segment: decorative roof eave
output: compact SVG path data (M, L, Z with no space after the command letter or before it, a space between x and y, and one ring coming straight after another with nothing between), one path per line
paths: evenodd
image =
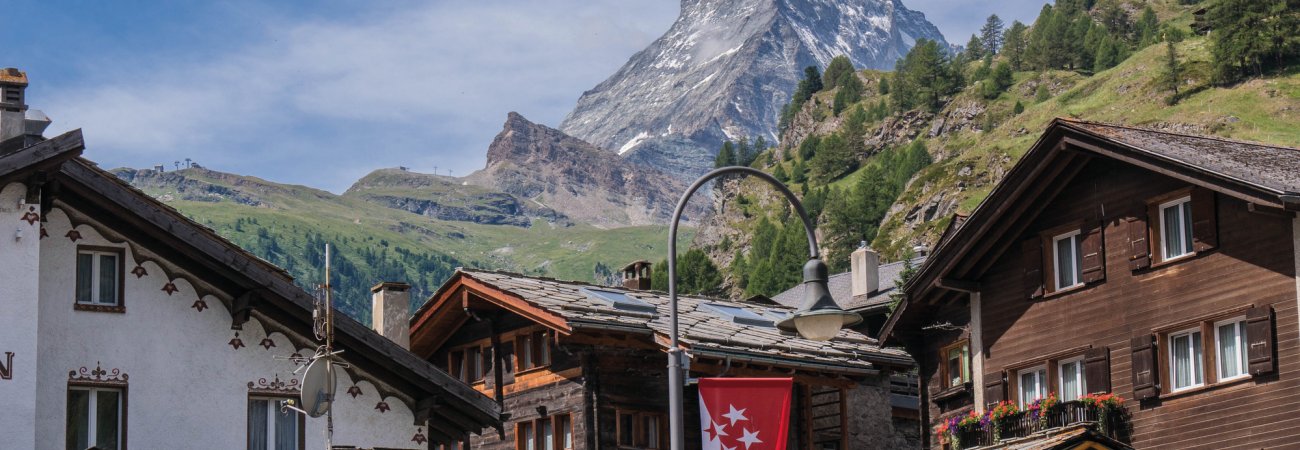
M1085 125L1110 126L1060 118L1056 118L1019 161L1009 170L1004 178L949 237L940 241L930 256L904 288L907 295L887 320L881 331L882 344L896 336L897 328L911 315L916 314L917 302L929 296L938 281L948 276L958 263L969 255L975 245L985 241L998 219L1008 214L1012 207L1026 195L1041 195L1046 191L1030 189L1034 180L1053 170L1058 173L1067 172L1068 176L1050 178L1065 179L1074 177L1068 168L1070 160L1081 155L1100 156L1127 163L1250 202L1278 208L1293 209L1296 205L1285 200L1295 194L1274 189L1224 173L1214 171L1123 143L1109 136L1087 129Z
M514 293L473 277L472 273L458 269L455 274L436 291L426 303L419 308L410 320L410 328L413 338L418 338L419 343L413 342L412 347L428 352L438 348L463 324L463 320L458 321L456 326L442 327L433 327L438 316L458 304L462 308L467 308L469 300L464 296L468 293L474 293L475 297L568 336L574 329L563 316L533 303Z

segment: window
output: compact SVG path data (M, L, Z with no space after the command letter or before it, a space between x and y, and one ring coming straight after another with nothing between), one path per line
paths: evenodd
M636 298L632 297L620 291L584 288L582 292L590 298L617 309L631 311L653 313L657 311L655 306Z
M620 411L618 415L617 440L619 448L636 449L659 449L664 448L663 443L665 439L663 426L666 421L662 414L639 412Z
M1058 371L1060 396L1059 401L1069 401L1076 400L1082 397L1086 391L1084 369L1084 359L1081 357L1071 359L1062 361L1058 363Z
M1190 202L1191 196L1158 205L1161 226L1162 260L1168 260L1191 254L1193 249L1191 207Z
M1236 318L1215 323L1215 339L1217 352L1217 380L1222 381L1250 376L1247 370L1247 349L1245 335L1245 321L1243 316Z
M1174 392L1194 387L1198 387L1204 385L1204 377L1202 347L1202 334L1199 328L1169 335L1171 368L1171 378L1172 388Z
M83 247L79 248L77 252L76 295L76 305L88 309L94 309L106 307L120 307L122 290L122 267L123 253L121 249L93 247Z
M574 449L572 423L568 414L556 416L556 427L559 433L558 444L558 448L562 450L570 450Z
M573 442L571 420L569 414L556 414L530 421L519 422L516 426L516 449L521 450L572 450Z
M1017 371L1018 375L1019 401L1022 408L1027 406L1037 400L1046 397L1047 393L1047 375L1045 367L1041 366L1034 368Z
M743 307L716 303L708 303L704 305L722 318L738 324L770 327L774 326L774 321L768 318L753 312Z
M466 374L464 356L465 353L462 349L457 351L453 351L449 353L449 374L450 374L460 380L466 380Z
M109 450L116 450L122 448L122 430L124 411L124 391L120 389L70 386L68 391L67 410L66 445L69 450L80 450L92 447Z
M465 381L471 383L483 380L484 376L484 367L482 357L483 352L478 346L470 347L465 350L465 355L468 377Z
M947 387L950 388L960 386L970 381L969 356L969 345L967 340L961 340L943 349L942 353L945 358L945 363L943 367L943 376Z
M1055 289L1058 290L1076 286L1082 283L1082 255L1079 238L1080 231L1076 230L1053 238L1053 245L1055 280Z
M533 422L520 422L517 426L516 432L517 448L519 450L538 450L537 445L537 440L534 434L534 429Z
M517 369L520 372L539 367L548 366L551 362L550 333L546 331L540 331L527 334L520 335L516 340L518 360Z
M291 410L281 408L281 402L285 399L270 397L254 397L249 399L248 406L248 450L300 450L303 445L303 417Z

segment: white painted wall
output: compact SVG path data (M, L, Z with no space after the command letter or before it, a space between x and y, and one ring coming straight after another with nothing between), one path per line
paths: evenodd
M25 203L26 187L18 182L0 187L0 364L10 366L6 352L13 352L11 379L0 379L0 448L34 448L36 440L36 402L38 339L37 327L38 297L39 222L31 223L22 219L35 205ZM33 203L39 203L39 199L26 199Z
M11 417L7 411L35 406L37 445L17 445L13 448L63 449L68 372L84 367L92 371L98 362L105 370L117 369L130 376L127 400L128 447L139 449L237 449L245 447L248 384L261 378L287 380L293 378L294 363L272 358L299 352L308 356L314 349L295 349L283 332L270 332L275 346L267 349L258 344L267 336L266 325L254 317L238 335L246 346L235 350L229 343L236 333L230 329L230 315L221 301L210 295L204 298L208 309L200 311L192 307L198 297L188 275L151 261L141 264L149 274L139 278L131 274L137 255L126 247L125 314L74 310L75 256L77 244L125 247L115 236L102 236L100 224L75 226L83 238L75 243L65 236L72 227L68 214L58 207L50 213L46 227L49 237L40 241L39 270L39 321L35 312L0 305L1 333L13 333L6 322L39 324L38 341L28 326L21 342L40 351L39 365L33 366L29 355L20 366L38 370L34 401L10 396L2 389L6 414L0 417L0 430L22 430L21 415ZM363 394L355 398L344 393L354 383L345 372L339 380L335 414L335 444L372 447L423 448L412 439L420 429L413 425L412 411L398 398L382 398L371 381L358 382ZM10 303L9 290L34 276L13 270L8 241L0 246L0 289L6 289L3 304ZM325 418L306 419L308 448L324 448ZM8 212L0 214L0 242L13 222ZM8 188L4 189L0 202L16 205ZM161 289L171 281L178 290L170 295ZM381 399L392 409L383 413L375 409ZM8 336L0 333L0 345L10 345ZM4 448L15 442L7 432ZM179 276L170 281L166 272Z

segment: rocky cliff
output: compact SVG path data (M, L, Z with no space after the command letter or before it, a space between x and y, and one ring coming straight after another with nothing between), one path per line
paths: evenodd
M662 168L682 178L693 178L708 169L722 140L762 136L774 142L780 112L797 83L803 67L811 65L825 67L833 57L844 54L859 68L889 69L920 37L945 42L941 33L918 12L908 10L897 0L684 0L679 18L665 35L632 57L617 73L584 94L559 128L565 132L643 164Z
M467 184L458 178L413 172L398 168L376 170L353 184L344 194L391 208L403 210L435 219L497 225L531 226L533 220L538 219L553 223L565 223L564 216L553 210L504 192Z
M528 201L539 207L553 209L575 221L602 227L659 224L667 222L679 197L687 188L686 183L657 169L636 165L608 151L552 128L530 122L522 116L511 112L503 128L489 147L486 167L464 178L467 184L498 190ZM692 206L687 212L687 219L697 218L705 212L707 206Z

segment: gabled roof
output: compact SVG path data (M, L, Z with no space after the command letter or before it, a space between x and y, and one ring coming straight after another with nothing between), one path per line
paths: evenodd
M842 309L857 311L871 309L888 304L896 288L896 283L905 266L905 261L899 261L879 265L879 286L877 290L868 294L855 296L852 292L852 272L847 272L831 275L828 280L828 286L832 297ZM803 300L804 284L799 284L772 297L773 301L791 308L799 308ZM925 256L912 258L911 263L915 266L920 266L925 260Z
M412 322L412 334L418 339L437 339L422 333L443 326L435 316L448 313L459 306L459 300L449 295L462 286L474 286L477 295L494 298L512 311L535 317L546 314L545 320L537 320L564 334L584 329L614 330L651 335L662 348L668 346L670 301L666 292L640 291L528 276L510 273L462 268L424 305L416 312ZM820 342L782 334L773 326L741 324L723 316L708 304L742 309L750 313L779 320L781 314L791 313L794 309L777 306L760 306L720 299L679 296L680 341L693 353L753 360L780 366L861 374L876 369L876 365L895 366L910 366L912 361L903 350L879 347L875 340L853 330L844 330L832 341ZM647 310L629 308L621 309L598 297L602 292L622 296L649 306ZM438 333L451 333L443 328Z
M0 157L0 181L28 176L41 170L58 170L42 181L60 186L43 196L42 200L54 198L115 226L123 233L160 256L185 267L191 273L207 273L205 281L229 293L245 298L249 308L307 336L311 335L314 297L296 285L286 272L243 249L87 160L75 157L83 148L80 132L76 130ZM344 314L335 314L336 342L348 361L368 372L385 377L385 381L425 406L411 405L419 417L421 409L437 427L430 426L430 432L457 432L455 437L489 427L501 429L500 410L496 403L386 338ZM232 304L232 315L238 311Z
M978 279L986 267L973 263L979 259L990 259L1001 251L995 243L1020 231L1003 223L1016 217L1036 215L1043 205L1033 205L1034 200L1050 194L1050 185L1058 185L1074 177L1083 165L1078 162L1097 157L1112 159L1265 207L1294 211L1300 210L1300 149L1100 123L1058 118L1050 123L1042 135L962 224L947 231L926 262L904 288L909 294L885 324L881 336L886 341L923 312L918 303L932 302L944 293L934 294L939 284L970 285L969 280Z

